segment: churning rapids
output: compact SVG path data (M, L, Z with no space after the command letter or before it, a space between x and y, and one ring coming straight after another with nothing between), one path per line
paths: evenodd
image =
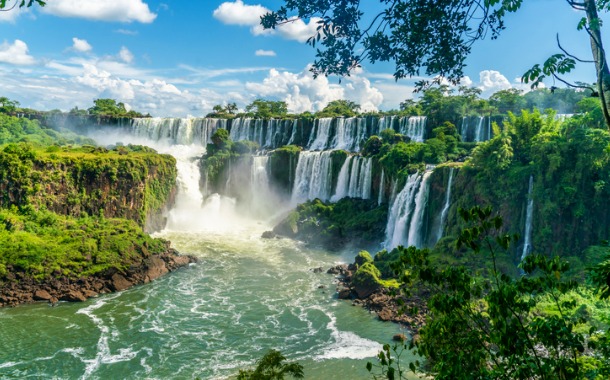
M339 254L310 249L289 240L264 240L260 238L262 232L271 228L268 223L239 217L232 200L215 195L204 199L199 189L199 170L192 157L203 154L202 147L176 145L163 147L159 143L144 142L160 151L174 155L178 159L179 191L176 207L170 213L167 228L156 235L170 240L178 251L200 257L199 263L148 284L119 293L100 296L83 303L61 303L55 307L42 304L0 309L0 378L44 378L143 379L196 378L209 379L230 378L241 368L249 367L270 348L279 349L291 360L299 360L305 367L307 379L361 379L370 378L364 366L400 329L394 324L380 322L365 310L336 299L333 276L310 270L319 267L325 268L353 259L354 252ZM105 145L118 141L107 134L99 141ZM129 141L122 135L119 141L142 143L143 141Z

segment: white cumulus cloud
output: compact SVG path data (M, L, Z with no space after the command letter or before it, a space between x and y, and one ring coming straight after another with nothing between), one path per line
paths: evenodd
M72 49L79 52L89 52L92 50L92 46L85 40L74 37L73 40L72 38L73 44Z
M261 56L274 57L277 55L275 51L271 50L266 50L258 49L260 50L256 50L255 55L257 56Z
M250 26L252 35L279 35L285 39L294 40L301 42L305 42L311 37L315 35L318 24L319 18L311 18L307 23L296 17L289 18L290 21L273 29L264 30L260 24L260 17L271 11L267 8L261 5L250 5L246 4L241 0L237 0L233 2L223 2L213 13L214 17L225 24L229 25Z
M28 47L26 43L20 40L16 40L11 44L5 41L0 47L0 62L3 62L15 65L31 65L35 63L35 59L30 55L28 53Z
M119 1L113 0L54 0L47 2L46 6L42 8L43 12L62 17L84 18L85 19L118 22L133 22L150 23L154 21L157 15L149 10L149 6L141 0L123 0Z
M119 57L123 62L128 63L132 63L134 59L134 57L132 53L127 48L123 46L120 51L119 53Z
M333 84L325 77L314 78L307 67L302 73L281 72L275 69L271 69L267 77L261 82L247 82L245 88L256 97L281 100L286 101L289 111L297 113L307 111L318 111L325 107L330 101L342 99L351 100L361 105L363 110L376 110L383 101L383 96L379 90L373 87L368 79L356 74L344 79L343 84Z
M245 5L242 0L237 0L234 2L223 2L213 13L214 17L225 24L231 25L250 26L257 25L260 21L260 17L269 12L270 10L261 5Z

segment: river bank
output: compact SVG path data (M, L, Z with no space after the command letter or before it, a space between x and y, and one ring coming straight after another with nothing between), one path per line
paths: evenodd
M65 277L50 278L42 281L38 281L19 272L8 272L6 276L7 280L0 287L0 307L7 306L16 306L22 304L37 302L48 302L55 305L58 301L83 302L90 298L103 294L122 291L134 286L148 283L168 273L198 261L195 256L180 256L177 251L168 247L167 252L142 258L140 262L132 264L126 271L120 271L115 268L111 268L99 274L83 277L76 279Z
M338 299L351 301L353 306L359 306L371 312L374 312L381 321L397 323L407 328L411 334L416 334L424 324L427 311L426 300L426 293L422 292L406 297L396 290L393 291L387 288L381 287L363 287L353 282L353 276L357 268L354 264L342 264L330 268L326 273L334 275L337 281L336 290Z

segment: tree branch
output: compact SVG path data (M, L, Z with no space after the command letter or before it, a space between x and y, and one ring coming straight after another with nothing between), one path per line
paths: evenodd
M565 53L568 56L580 62L585 63L595 63L595 61L591 60L584 60L577 57L567 52L562 46L559 39L559 35L557 32L556 36L557 44L561 51Z

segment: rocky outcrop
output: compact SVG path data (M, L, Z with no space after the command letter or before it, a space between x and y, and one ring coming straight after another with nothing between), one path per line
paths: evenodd
M337 286L337 297L340 299L351 300L352 304L361 306L372 312L376 313L379 319L383 321L389 321L403 324L413 332L417 332L424 324L427 310L426 305L426 294L423 292L418 292L410 297L406 297L402 295L395 296L386 288L380 287L376 284L367 289L364 285L355 285L353 279L358 266L351 264L352 265L342 264L329 269L326 273L335 275L338 281Z
M121 272L116 269L111 269L102 274L91 277L75 279L63 278L54 278L42 282L38 282L31 278L24 277L17 273L14 280L0 285L0 306L14 306L21 304L42 301L53 303L60 301L81 302L101 294L125 290L136 285L148 283L168 273L197 261L194 256L180 256L174 249L169 249L166 253L159 255L153 255L145 258L137 265L132 265L128 270Z
M32 206L36 209L45 209L61 215L80 217L86 215L101 215L107 218L123 218L135 221L149 232L161 229L166 225L164 215L173 204L176 192L175 185L177 173L175 159L168 155L159 154L149 148L137 146L117 147L112 150L100 147L85 146L77 148L51 146L43 151L26 145L4 148L0 153L0 207L7 208L14 206Z

